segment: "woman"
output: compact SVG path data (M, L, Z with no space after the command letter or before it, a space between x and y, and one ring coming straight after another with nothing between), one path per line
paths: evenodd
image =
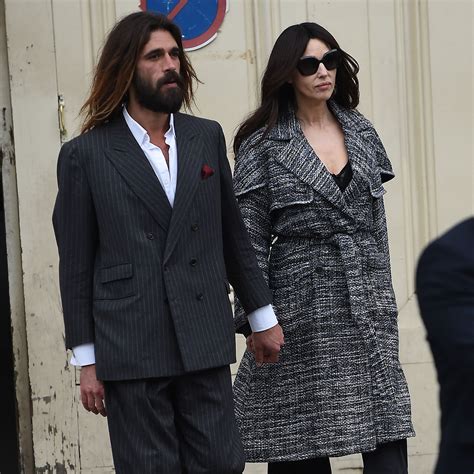
M383 146L371 123L355 110L359 100L358 63L343 51L330 33L315 23L304 23L289 27L277 39L262 81L262 101L260 107L239 127L234 144L236 154L235 191L262 269L273 292L275 309L286 338L278 363L256 367L252 353L252 335L247 340L248 349L243 358L234 386L237 418L249 462L269 462L268 473L331 473L328 457L362 452L366 474L407 473L406 438L414 435L411 422L409 394L398 356L397 310L391 280L387 232L382 196L385 192L383 183L395 177ZM248 326L237 301L236 325L245 334Z

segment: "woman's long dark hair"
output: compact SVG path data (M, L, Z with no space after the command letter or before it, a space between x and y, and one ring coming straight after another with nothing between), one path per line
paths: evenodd
M194 81L198 81L196 74L183 48L180 29L165 16L148 12L136 12L125 17L115 25L109 34L104 46L95 72L90 94L81 109L84 119L82 127L82 133L105 122L120 113L122 104L125 99L133 78L140 53L149 40L151 33L157 30L164 30L170 32L179 47L180 71L184 84L184 104L189 109L193 101Z
M293 86L288 82L305 50L310 39L318 39L325 43L330 49L339 49L342 60L337 70L335 89L333 99L340 105L347 108L356 108L359 102L359 83L357 77L359 66L356 60L340 48L335 38L323 27L315 23L308 22L291 26L284 30L276 41L269 58L268 64L262 79L261 88L261 104L239 127L234 140L234 151L236 155L243 140L262 127L266 126L264 136L274 127L280 117L288 113L289 109L296 106Z

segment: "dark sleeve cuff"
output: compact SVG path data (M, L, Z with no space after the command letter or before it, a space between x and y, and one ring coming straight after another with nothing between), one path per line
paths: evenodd
M236 329L236 333L244 335L246 337L247 337L252 334L252 330L249 323L248 322L242 325L237 328Z

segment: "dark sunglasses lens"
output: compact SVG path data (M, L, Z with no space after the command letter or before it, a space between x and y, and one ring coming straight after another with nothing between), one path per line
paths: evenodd
M304 76L308 76L314 74L317 70L319 66L320 62L320 61L313 57L309 57L307 58L301 59L298 63L297 67L299 72Z
M340 54L338 50L334 50L327 53L323 56L322 60L318 60L317 58L313 57L309 57L301 59L298 63L297 68L300 73L304 76L314 75L317 71L321 62L322 62L327 70L331 70L335 69L340 65L341 59Z
M340 62L340 55L338 51L333 51L329 53L328 53L323 57L322 61L326 69L329 70L335 69L339 66Z

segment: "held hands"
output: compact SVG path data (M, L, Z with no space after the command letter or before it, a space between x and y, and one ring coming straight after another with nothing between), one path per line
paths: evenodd
M85 409L95 414L100 414L105 417L106 415L106 409L104 403L104 387L101 381L97 380L95 364L84 366L81 368L80 379L80 385L81 401Z
M260 366L264 363L274 363L278 362L279 355L281 347L284 345L284 338L281 326L278 324L262 332L254 332L249 336L247 338L247 349L254 354L257 366Z

